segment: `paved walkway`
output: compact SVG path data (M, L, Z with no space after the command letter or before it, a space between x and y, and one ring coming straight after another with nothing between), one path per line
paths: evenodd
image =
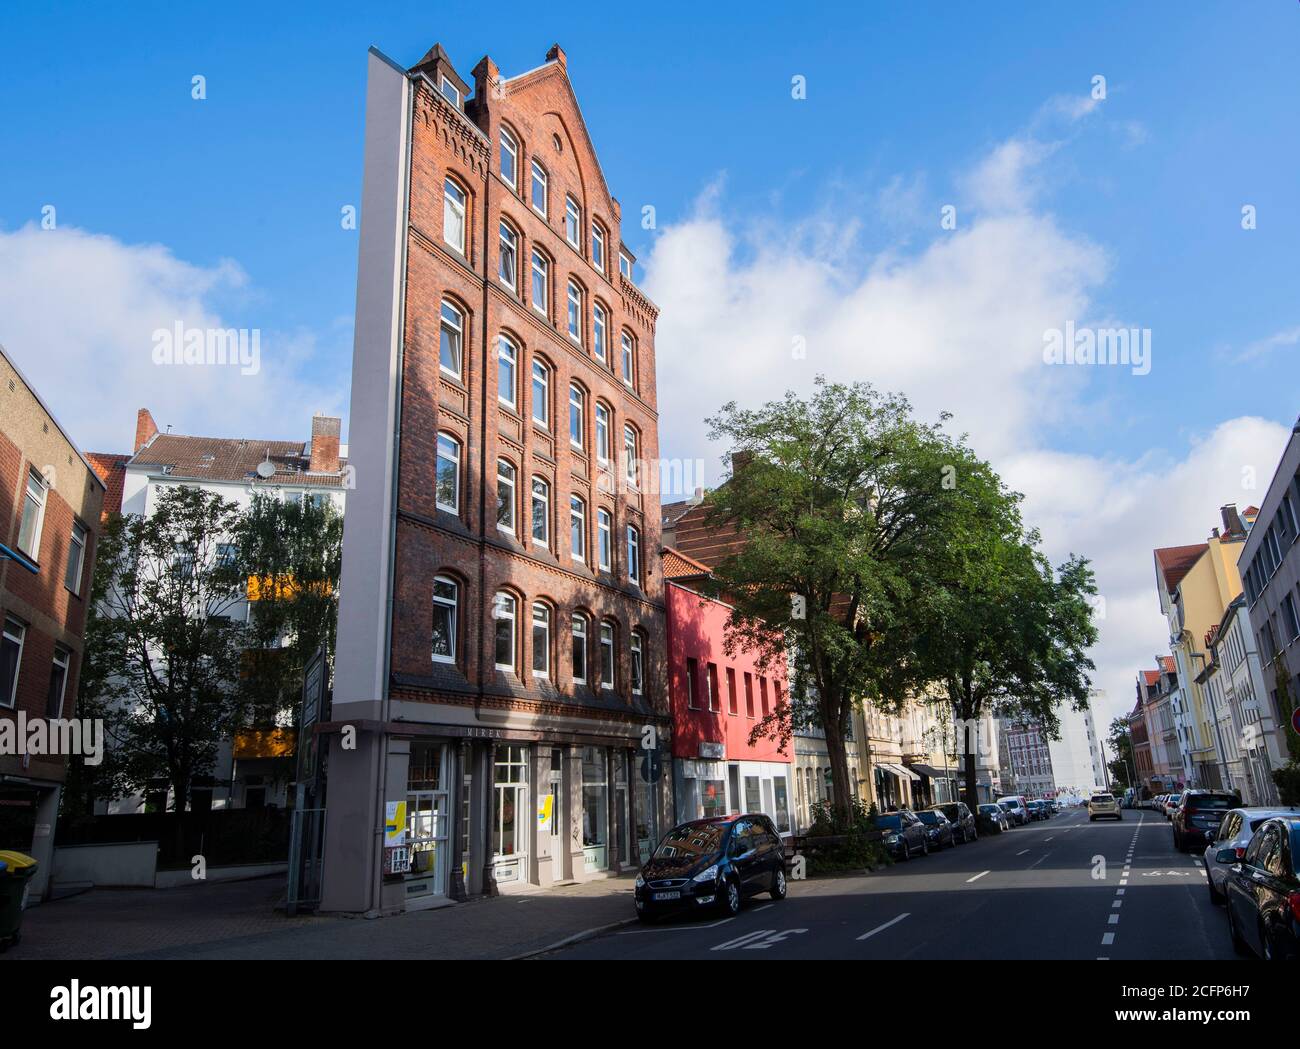
M164 890L101 889L34 907L24 915L22 943L0 956L0 960L138 958L181 959L421 959L425 958L502 959L529 954L592 930L634 918L632 876L508 895L374 920L328 916L287 917L273 909L283 892L282 877Z

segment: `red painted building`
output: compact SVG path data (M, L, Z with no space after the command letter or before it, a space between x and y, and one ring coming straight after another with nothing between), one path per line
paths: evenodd
M788 685L785 669L759 668L757 654L741 650L729 655L725 645L729 605L700 595L691 585L708 575L707 567L670 548L663 553L667 623L668 678L673 722L672 756L677 821L738 812L763 812L772 818L781 834L792 833L790 749L765 736L751 743L751 733L764 717L787 701Z

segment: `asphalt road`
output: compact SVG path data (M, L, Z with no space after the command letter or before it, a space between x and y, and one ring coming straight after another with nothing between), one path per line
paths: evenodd
M618 930L545 956L554 959L789 958L872 959L1110 959L1173 960L1234 958L1222 908L1210 904L1199 856L1174 851L1170 826L1158 812L1126 810L1123 820L1090 823L1084 810L1075 808L1048 820L921 857L864 877L838 877L792 883L786 900L778 903L765 896L752 898L735 919L702 916Z

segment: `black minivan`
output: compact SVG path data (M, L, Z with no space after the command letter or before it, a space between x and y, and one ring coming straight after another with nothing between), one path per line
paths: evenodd
M727 915L738 914L743 898L767 891L775 901L784 899L787 892L784 846L771 820L763 814L744 814L698 820L679 825L665 836L635 879L635 904L638 916L642 921L673 912L715 909Z

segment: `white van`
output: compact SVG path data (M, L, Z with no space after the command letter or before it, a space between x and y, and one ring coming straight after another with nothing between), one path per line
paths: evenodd
M1016 795L1014 796L1005 796L995 799L997 803L1007 811L1010 818L1017 825L1025 825L1031 820L1025 800L1022 796Z

